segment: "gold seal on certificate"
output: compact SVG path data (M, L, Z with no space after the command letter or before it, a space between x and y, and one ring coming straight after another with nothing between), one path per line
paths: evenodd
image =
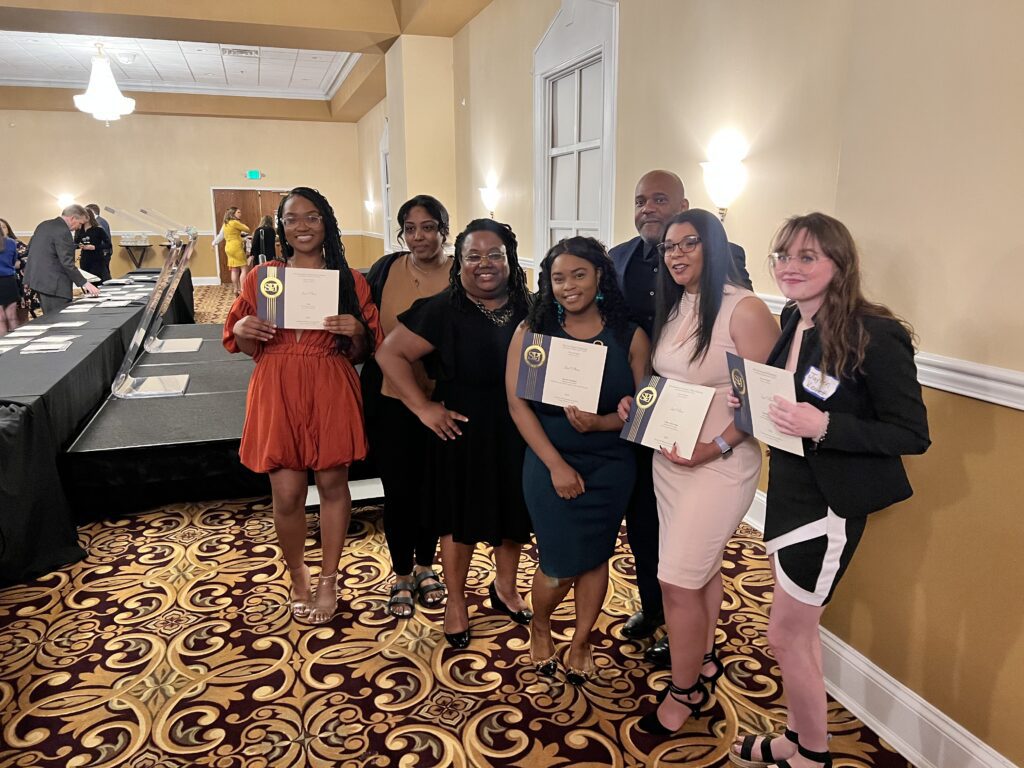
M670 449L674 444L680 456L690 458L699 436L705 418L715 392L713 388L677 381L654 375L646 379L635 397L629 417L620 434L623 439L655 449L663 447Z
M337 270L324 269L285 268L265 265L258 268L257 316L281 328L308 330L324 329L324 318L338 314L339 283Z
M555 337L528 331L524 339L517 381L516 394L520 398L563 407L573 405L585 412L597 413L607 348L602 345Z
M754 362L726 352L734 394L740 401L740 407L734 413L734 425L741 431L751 435L769 446L803 456L803 442L801 438L781 433L768 415L768 409L773 397L777 395L791 402L796 402L794 374L783 369Z

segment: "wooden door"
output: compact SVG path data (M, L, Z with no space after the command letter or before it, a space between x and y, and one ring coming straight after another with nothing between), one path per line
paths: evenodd
M214 189L213 194L215 219L219 231L224 214L229 207L239 207L241 221L252 231L258 227L263 215L275 216L281 197L289 191L287 190L219 189ZM217 249L220 274L222 284L230 283L230 271L227 265L227 259L222 243Z

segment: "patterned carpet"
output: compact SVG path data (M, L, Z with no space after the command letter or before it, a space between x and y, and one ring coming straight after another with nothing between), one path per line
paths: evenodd
M726 747L738 732L778 729L783 717L777 671L766 651L764 633L771 582L756 531L743 527L729 545L725 567L726 603L718 633L728 673L702 719L690 720L680 738L660 742L635 731L637 712L651 707L651 691L665 683L667 672L653 670L642 661L643 645L618 640L618 631L635 606L631 557L621 544L612 562L610 590L594 636L599 678L580 691L559 679L539 678L528 664L527 630L490 610L485 599L492 566L483 548L475 555L470 573L472 643L465 652L451 651L442 639L441 610L418 610L413 620L394 620L384 613L389 565L378 506L357 509L341 566L339 614L320 629L293 622L287 610L287 590L268 499L177 506L79 529L88 559L27 585L0 591L0 766L172 768L462 766L726 766ZM836 766L906 768L908 764L836 703L830 703L830 729ZM555 616L556 640L564 645L574 609L568 601ZM535 566L535 552L526 552L519 585L525 594ZM315 546L317 517L310 514L310 547Z
M194 286L195 323L223 323L226 318L234 297L233 288L229 283L215 286Z

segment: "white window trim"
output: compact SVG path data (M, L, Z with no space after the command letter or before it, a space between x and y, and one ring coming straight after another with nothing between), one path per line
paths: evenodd
M379 159L383 231L384 249L385 253L393 252L398 250L398 245L395 241L389 180L390 176L388 165L389 161L389 125L386 117L379 147Z
M618 0L563 0L561 8L534 50L534 211L535 253L520 255L520 262L527 267L536 267L548 247L548 212L550 208L550 163L547 134L551 118L550 83L589 60L601 60L603 81L602 170L601 220L598 227L599 238L608 245L614 218L617 69L618 37Z

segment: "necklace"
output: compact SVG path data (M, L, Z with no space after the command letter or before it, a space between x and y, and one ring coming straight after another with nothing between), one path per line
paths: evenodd
M501 327L504 326L511 320L514 310L511 303L507 303L501 307L496 309L490 309L484 306L482 302L474 302L481 313L497 326Z
M440 272L446 271L448 268L449 257L443 255L438 266L431 269L425 269L416 263L411 253L406 257L406 262L410 270L410 276L416 288L420 288L420 278L414 273L417 272L426 279Z

